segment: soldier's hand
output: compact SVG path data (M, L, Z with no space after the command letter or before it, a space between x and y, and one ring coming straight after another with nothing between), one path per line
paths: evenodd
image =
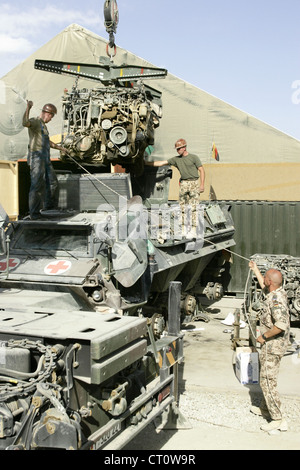
M262 346L265 342L265 341L261 335L257 337L257 342L259 342Z
M249 264L249 268L253 270L254 271L257 267L256 263L254 261L250 261Z
M70 152L67 151L69 150L64 147L60 147L60 149L59 149L61 153L64 153L62 154L66 155Z
M29 100L27 100L27 108L30 109L33 107L33 102Z

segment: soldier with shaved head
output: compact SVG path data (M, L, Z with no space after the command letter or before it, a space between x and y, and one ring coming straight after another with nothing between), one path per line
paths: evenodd
M260 428L268 433L274 430L287 431L287 422L283 417L281 409L281 401L277 389L277 385L280 363L282 358L287 350L289 342L290 324L289 310L287 300L287 295L282 286L283 279L281 272L275 269L269 269L263 277L255 262L250 261L249 266L254 273L261 287L266 294L261 312L260 321L260 335L256 340L261 344L260 361L260 384L263 394L263 400L260 407L252 407L251 411L256 414L262 415L271 419L269 423Z

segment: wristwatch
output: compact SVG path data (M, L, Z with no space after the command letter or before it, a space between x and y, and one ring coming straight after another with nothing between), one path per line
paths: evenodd
M267 341L267 339L264 334L262 334L262 338L266 341Z

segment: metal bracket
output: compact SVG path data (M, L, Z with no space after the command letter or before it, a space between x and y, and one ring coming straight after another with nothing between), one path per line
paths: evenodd
M152 67L144 67L128 65L117 66L113 64L86 64L45 60L35 59L34 68L40 70L60 74L70 75L100 82L107 85L119 83L121 85L125 87L132 87L133 84L125 82L149 79L156 79L165 78L167 74L167 70L165 69Z

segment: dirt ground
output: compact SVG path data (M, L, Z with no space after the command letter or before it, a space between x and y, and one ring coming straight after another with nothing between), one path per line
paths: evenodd
M197 451L202 450L300 450L300 357L299 353L300 337L300 326L292 327L295 338L281 364L278 388L282 401L282 407L289 426L288 432L276 432L271 435L262 431L259 427L265 423L264 419L250 413L251 404L258 404L261 393L259 385L242 385L237 378L235 372L235 353L231 346L231 327L225 325L221 322L239 306L241 301L235 298L225 297L220 301L207 309L210 322L198 321L184 327L184 363L180 366L179 383L180 394L179 401L179 409L183 416L178 422L177 429L156 429L152 423L136 438L127 445L125 450ZM248 326L241 330L241 338L248 338Z

